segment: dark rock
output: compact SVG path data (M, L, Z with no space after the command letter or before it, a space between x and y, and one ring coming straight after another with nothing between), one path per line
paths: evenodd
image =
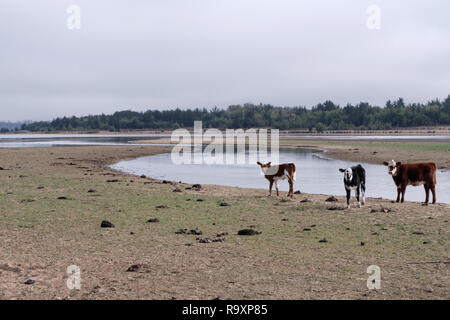
M172 191L174 192L179 192L177 193L182 192L182 190L178 188L177 188Z
M203 202L205 200L203 199L198 199L195 201L199 202Z
M212 239L208 237L204 237L206 238L199 238L195 239L198 240L200 244L201 243L211 243L220 242L224 242L225 240L224 238L220 238Z
M86 192L90 193L94 193L97 191L93 189L90 189Z
M146 221L149 223L156 223L161 221L157 218L151 218Z
M361 246L365 246L365 242L360 242L360 244Z
M303 231L311 231L311 228L304 228Z
M259 232L253 229L241 229L243 230L239 230L237 234L240 235L257 235L262 233L263 232Z
M308 199L304 199L299 202L301 203L311 203L312 201Z
M321 243L325 243L329 241L325 238L322 239L318 241Z
M32 280L30 279L26 281L25 280L24 284L29 285L36 283L35 282L35 280Z
M101 227L104 228L113 228L115 227L114 224L111 223L111 222L104 220L101 223Z
M134 235L134 232L130 232L130 235Z
M224 236L228 235L228 232L221 232L223 233L219 233L215 236L219 238Z
M432 242L430 241L424 241L423 244L430 244Z
M140 178L146 178L146 175L141 175Z
M295 194L301 194L301 192L302 191L298 190L293 193Z
M287 218L283 218L282 221L288 221L288 219Z
M164 184L168 184L170 182L166 180L163 180L162 183Z
M330 202L336 202L339 200L333 196L330 196L330 197L325 200L325 201Z
M313 228L317 226L316 225L314 224L309 227Z
M131 266L125 271L130 272L134 272L149 273L151 271L150 266L149 266L145 264L135 264Z
M200 190L202 188L200 184L194 184L193 186L192 184L192 189Z
M424 235L424 233L419 231L413 231L412 234L417 235Z
M221 202L219 205L223 207L230 206L229 204L225 202Z
M42 186L38 186L37 189L40 190L45 188Z
M112 183L119 182L119 180L117 179L112 179L105 181L108 183Z
M330 207L327 209L333 211L337 211L346 210L342 207L339 207L333 206L335 207Z
M0 170L4 170L4 168L2 167L0 167Z
M165 205L159 205L154 208L161 209L166 209L169 207Z
M69 199L65 196L61 196L56 199L60 200L65 200Z
M196 229L192 229L188 231L188 229L180 229L174 233L179 234L190 234L197 235L201 235L204 233L201 231Z
M392 209L388 208L381 207L380 209L373 209L369 212L372 213L380 212L383 213L388 213L392 211Z

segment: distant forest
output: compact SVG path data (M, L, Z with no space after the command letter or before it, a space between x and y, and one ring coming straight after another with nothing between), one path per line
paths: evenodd
M114 131L152 129L174 129L182 127L192 127L195 119L203 121L203 128L257 128L266 127L277 128L281 130L292 129L306 129L312 131L322 132L326 130L375 130L423 126L450 125L450 94L444 101L434 100L425 104L415 103L406 105L401 97L395 101L388 101L384 107L373 106L367 103L361 103L354 105L348 104L342 107L330 101L317 104L311 108L301 107L278 107L267 104L256 104L232 105L225 109L220 109L216 107L209 109L195 109L183 110L179 109L163 111L155 110L149 110L144 112L126 111L115 112L111 115L92 115L80 117L69 117L57 118L52 121L45 121L23 124L21 130L48 132L59 131L101 130Z

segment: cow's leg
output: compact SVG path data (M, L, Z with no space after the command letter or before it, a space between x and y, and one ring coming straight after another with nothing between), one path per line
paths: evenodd
M268 197L270 197L272 192L273 182L274 181L270 181L269 188L269 193Z
M350 209L350 203L351 191L350 189L346 189L346 193L347 205L347 209Z
M279 196L278 181L275 181L275 185L277 196L278 197Z
M356 197L358 202L357 204L358 208L361 208L360 195L360 186L357 186L356 191L355 189Z
M396 201L397 203L400 202L401 188L399 185L397 188L397 197Z
M293 189L293 181L290 177L289 182L289 193L288 197L289 195L292 199L293 197L294 192Z
M363 183L361 184L362 198L362 204L365 205L365 183Z
M401 192L402 194L401 199L401 203L403 203L405 199L405 197L406 185L402 185L401 188Z
M427 205L429 201L429 193L430 189L429 185L425 184L424 183L425 194L426 198L425 196L425 200L424 204Z
M432 193L433 199L432 203L435 204L436 202L436 197L435 184L433 184L430 186Z

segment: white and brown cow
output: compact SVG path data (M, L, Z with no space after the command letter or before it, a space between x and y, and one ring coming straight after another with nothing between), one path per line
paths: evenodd
M401 202L404 203L406 187L409 185L415 186L424 185L426 197L424 205L429 203L429 191L432 190L433 200L434 204L436 201L436 197L435 186L437 182L436 179L436 164L432 162L426 163L420 163L404 164L392 160L388 162L385 160L384 165L388 166L389 173L392 177L397 187L397 198L396 202L400 202L400 194L401 196Z
M265 177L269 182L269 196L271 196L273 184L275 183L276 192L279 197L278 181L287 179L289 184L289 190L288 197L292 198L294 193L293 188L295 180L296 168L294 163L290 163L282 164L271 166L271 162L264 164L258 161L257 164L260 165L262 171Z

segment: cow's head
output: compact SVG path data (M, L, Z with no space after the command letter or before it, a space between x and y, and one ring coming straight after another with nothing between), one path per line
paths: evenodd
M386 166L388 166L389 174L393 176L396 176L398 172L399 168L401 164L401 162L396 162L393 160L392 160L388 162L386 160L383 164Z
M339 170L340 172L344 172L344 180L347 182L351 182L353 178L353 170L350 168L345 169L341 168Z
M263 174L267 174L269 170L269 169L271 166L271 162L265 163L267 164L262 164L262 163L258 161L257 164L260 166L263 173Z

